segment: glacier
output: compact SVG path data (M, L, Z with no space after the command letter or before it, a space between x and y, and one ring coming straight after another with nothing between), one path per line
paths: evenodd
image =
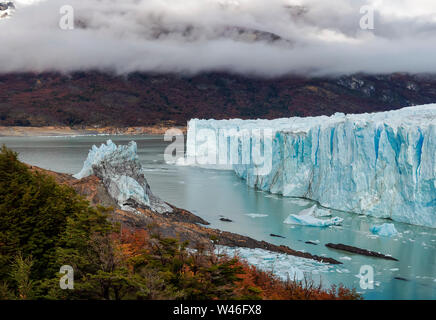
M259 119L255 120L232 119L228 120L209 120L193 119L188 122L186 163L220 169L231 169L250 186L265 191L286 196L310 199L316 201L324 207L422 226L436 227L436 103L371 114L349 114L337 113L331 116L285 118L270 120Z
M149 208L153 211L160 213L170 213L174 210L166 203L152 193L137 155L137 145L133 140L127 145L122 145L118 146L110 140L107 140L106 144L103 143L100 147L93 145L86 159L80 172L72 176L77 179L81 179L91 175L95 175L102 180L103 184L110 195L122 209L136 212L136 208L141 207Z

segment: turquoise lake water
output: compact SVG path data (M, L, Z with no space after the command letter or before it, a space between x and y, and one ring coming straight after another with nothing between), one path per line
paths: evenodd
M76 173L80 170L91 146L111 139L116 143L125 144L132 140L137 141L139 157L146 171L148 180L153 192L166 201L195 213L210 222L212 227L238 233L274 243L286 245L294 249L331 257L343 262L340 268L321 274L321 280L325 285L342 283L348 287L353 287L363 294L366 299L436 299L436 229L393 222L400 235L390 238L373 236L369 231L370 226L390 221L363 216L345 212L333 211L333 216L338 216L344 219L343 225L323 228L286 225L282 222L290 214L295 214L315 203L303 199L287 198L258 191L250 188L231 171L221 171L169 165L164 162L163 153L167 144L161 136L78 136L76 137L0 137L0 144L4 144L18 152L21 160L28 163L59 172ZM399 260L398 262L367 257L329 249L323 245L330 242L346 244L391 255ZM360 288L358 274L362 265L368 265L374 268L375 289L364 290ZM230 218L233 222L220 222L221 215ZM268 216L254 218L248 214L260 214ZM270 237L271 233L280 235L287 238ZM305 241L311 241L319 244L306 244Z

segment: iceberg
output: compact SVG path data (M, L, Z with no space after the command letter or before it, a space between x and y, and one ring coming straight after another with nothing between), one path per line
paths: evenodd
M381 225L375 225L370 228L370 231L374 234L382 236L390 237L395 235L399 233L398 232L395 227L394 224L390 223L385 223Z
M342 223L343 219L339 217L335 217L327 219L319 219L317 212L319 210L316 205L315 205L307 209L302 210L299 214L290 214L284 221L285 224L296 224L306 226L321 227L325 227L333 225L338 225ZM324 216L325 212L324 210L320 210L322 214L319 216Z
M366 114L349 114L337 113L331 116L285 118L270 120L243 120L239 119L223 120L209 120L191 119L188 124L186 157L191 164L232 170L250 186L265 191L286 196L310 199L316 201L324 207L418 225L436 228L436 103L385 112Z
M91 175L95 175L102 180L103 184L110 195L122 209L132 211L139 207L149 208L153 211L160 213L169 213L174 210L166 203L152 193L145 177L144 171L139 161L137 154L137 145L133 140L126 146L122 145L118 146L110 140L98 147L94 145L89 152L87 157L80 172L72 176L77 179L81 179Z

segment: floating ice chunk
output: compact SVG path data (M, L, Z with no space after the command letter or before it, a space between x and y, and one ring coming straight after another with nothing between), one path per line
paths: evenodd
M377 226L375 225L371 227L370 226L370 231L374 234L382 236L390 237L395 235L399 233L398 232L395 227L394 224L390 223L386 223Z
M309 215L317 217L325 217L330 216L332 215L331 210L322 208L320 208L316 205L313 205L313 206L306 209L300 211L298 215Z
M250 213L248 213L244 215L251 217L252 218L257 218L268 217L268 215L266 214Z
M328 219L320 219L316 217L317 213L317 206L315 205L311 207L300 211L298 215L294 214L290 214L284 221L285 224L295 224L307 226L321 227L325 227L333 225L338 225L342 223L343 219L339 217L335 217Z
M344 257L340 257L339 259L344 260L351 261L352 259L353 258L346 256L342 256Z
M325 220L314 217L310 215L300 215L290 214L284 221L285 224L295 224L307 226L321 227L325 227L333 225L338 225L342 223L343 219L339 217L334 217L330 219L325 219Z

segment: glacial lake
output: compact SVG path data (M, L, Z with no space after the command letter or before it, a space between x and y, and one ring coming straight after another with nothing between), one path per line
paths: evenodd
M221 171L169 165L164 162L163 153L168 143L164 141L162 136L107 136L46 137L0 137L0 143L18 152L20 160L33 165L59 172L76 173L80 170L89 150L93 144L99 145L109 139L118 144L126 144L132 140L137 142L139 156L147 175L152 191L166 201L191 211L210 222L212 227L245 235L279 245L286 245L294 249L335 258L344 264L332 270L314 275L313 279L321 277L323 285L337 284L341 283L350 288L354 288L367 299L436 299L436 229L415 226L394 222L399 235L389 238L374 236L369 231L370 226L390 221L363 216L345 212L333 211L333 216L338 216L344 219L343 225L322 228L288 225L282 223L289 214L296 214L315 203L304 199L287 198L258 191L249 187L231 171ZM399 260L398 262L350 254L325 247L325 243L341 243L391 255ZM358 276L361 266L371 266L374 270L374 289L361 289ZM219 221L222 216L233 220L233 222ZM286 238L271 237L270 233L280 235ZM318 244L304 243L307 241Z

